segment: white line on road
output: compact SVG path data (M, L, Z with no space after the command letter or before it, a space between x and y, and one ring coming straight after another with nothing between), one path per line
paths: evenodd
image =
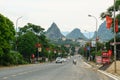
M87 62L82 62L89 67L93 67L91 65L86 63Z
M98 70L100 72L116 80L120 80L120 78L110 73L108 73L104 71Z
M17 75L10 75L14 77Z
M20 72L22 73L18 73L18 75L21 75L29 73L30 72Z
M8 77L3 77L3 79L8 79Z
M108 73L104 71L98 70L100 72L114 79L115 80L120 80L120 78L112 74ZM89 67L93 67L91 65L85 62L82 62L85 64L89 66Z

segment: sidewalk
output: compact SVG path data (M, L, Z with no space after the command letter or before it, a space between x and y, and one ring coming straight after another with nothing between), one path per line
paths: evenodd
M96 63L92 62L88 61L90 62L87 62L88 64L92 66L93 69L97 70L97 71L106 75L116 80L120 80L120 74L116 73L113 72L114 71L112 70L112 73L110 70L112 65L112 67L113 70L113 66L113 64L111 65L106 66L108 65L104 66L100 65L96 65Z

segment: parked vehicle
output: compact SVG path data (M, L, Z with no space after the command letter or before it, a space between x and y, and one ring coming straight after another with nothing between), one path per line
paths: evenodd
M56 59L56 63L62 63L62 58L61 57L57 57Z
M66 58L62 58L62 62L66 62L68 60Z

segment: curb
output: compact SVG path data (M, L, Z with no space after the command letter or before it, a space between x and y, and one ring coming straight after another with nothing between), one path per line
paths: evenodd
M98 70L97 71L106 75L116 80L120 80L120 77L114 75L110 73L104 72L106 71Z
M115 80L120 80L120 77L117 76L107 72L100 70L96 70L99 72L105 75L114 79ZM91 65L85 62L84 62L86 65L91 66Z

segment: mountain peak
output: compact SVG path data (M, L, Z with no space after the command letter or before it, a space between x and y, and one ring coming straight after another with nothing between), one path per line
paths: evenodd
M50 39L58 39L64 37L61 33L60 29L58 27L55 22L53 22L50 27L47 31L46 36Z
M67 35L66 34L66 38L71 39L75 39L82 38L86 40L86 37L82 34L80 29L76 28L72 31L70 31L72 32Z
M104 21L100 26L98 30L97 35L101 41L107 41L113 38L113 33L111 29L109 31L106 27L106 22ZM94 39L96 38L96 32L94 32L93 40Z
M60 31L58 27L55 22L53 22L48 30L47 29L48 32L52 30L59 30Z
M71 32L76 32L77 33L81 32L81 30L77 28L76 28Z

